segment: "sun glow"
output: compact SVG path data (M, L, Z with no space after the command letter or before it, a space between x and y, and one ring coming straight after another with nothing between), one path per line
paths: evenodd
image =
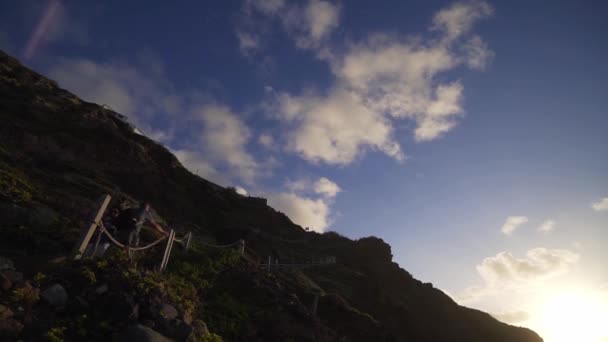
M543 303L539 313L540 323L542 331L539 331L546 342L604 342L608 341L608 304L601 296L583 292L562 292L549 296Z

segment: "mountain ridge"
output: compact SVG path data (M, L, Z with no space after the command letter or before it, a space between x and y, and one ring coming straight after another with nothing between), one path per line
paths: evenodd
M253 264L241 263L233 269L228 269L219 276L238 280L242 285L224 281L221 294L200 294L202 304L212 307L224 293L237 301L247 301L239 293L244 283L251 287L253 302L243 309L245 317L254 317L260 309L270 312L254 323L239 321L239 329L225 329L221 321L209 327L228 340L241 341L287 340L334 341L543 341L534 331L507 325L480 311L460 306L448 296L428 283L421 283L392 260L391 247L376 236L352 240L334 233L320 234L306 231L260 199L245 197L195 175L186 169L167 148L135 132L130 124L111 110L82 100L45 77L23 66L17 59L0 51L0 142L0 218L4 227L27 227L35 232L26 238L16 237L15 228L3 229L2 239L33 254L63 254L72 247L88 213L94 207L99 194L108 193L118 200L147 199L166 223L182 231L193 229L198 236L221 244L241 239L262 258L268 256L280 260L306 260L331 256L338 260L336 264L269 274ZM318 296L318 313L311 309L310 304ZM214 313L202 311L199 316L207 318ZM0 252L9 247L0 242ZM288 240L304 240L301 245ZM62 224L63 229L54 229L58 223Z

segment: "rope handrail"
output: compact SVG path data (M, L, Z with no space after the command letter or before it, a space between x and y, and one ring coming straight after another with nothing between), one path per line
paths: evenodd
M113 243L122 248L125 248L134 251L138 251L147 249L152 247L167 238L167 236L164 236L153 242L145 246L141 247L136 247L128 246L116 240L105 227L101 221L98 225L100 229Z
M181 243L187 240L188 238L191 234L191 232L190 232L185 235L185 236L180 239L176 238L173 240L176 242Z

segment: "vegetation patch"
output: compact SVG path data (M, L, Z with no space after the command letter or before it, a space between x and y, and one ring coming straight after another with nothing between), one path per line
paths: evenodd
M32 201L34 196L34 188L23 174L17 171L6 169L0 169L0 196L7 198L15 202L22 203L28 203Z

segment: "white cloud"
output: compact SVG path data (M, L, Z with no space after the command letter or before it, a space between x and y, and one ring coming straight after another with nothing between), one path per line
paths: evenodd
M426 112L436 96L435 85L432 80L439 73L448 70L457 64L455 58L443 45L428 46L405 42L401 42L384 36L376 36L371 38L365 43L354 46L346 53L342 59L333 64L334 71L340 81L363 96L372 108L378 111L387 111L391 116L399 118L411 118Z
M340 9L336 4L326 1L314 0L310 0L303 10L297 7L291 7L288 12L283 18L283 22L287 29L291 31L295 37L297 46L301 48L318 48L328 37L333 30L338 26Z
M502 252L492 257L485 258L482 263L476 266L478 272L488 285L492 286L499 285L503 285L515 282L526 282L549 278L568 272L571 264L575 263L579 260L579 255L568 250L539 248L535 248L527 252L525 258L517 258L508 252Z
M473 69L484 70L490 60L494 57L494 53L490 50L485 42L479 36L475 35L466 42L464 46L464 50L466 57L466 62L469 67Z
M522 310L514 310L516 311L511 311L493 314L492 315L493 317L502 322L510 324L518 323L529 320L531 315L527 312Z
M571 266L579 261L580 255L571 251L562 249L549 249L540 247L529 250L524 258L518 258L505 251L499 253L494 256L484 258L476 268L483 281L483 285L474 285L467 288L455 298L461 304L474 302L484 297L494 295L506 296L510 291L529 290L537 286L542 291L543 281L562 275L570 271Z
M339 186L334 182L325 177L321 177L314 182L304 179L286 182L285 185L289 192L277 193L271 194L269 198L269 204L273 207L285 213L295 223L311 229L318 232L324 232L330 225L330 208L334 199L341 190Z
M239 43L239 47L241 51L245 54L247 54L251 51L259 49L260 44L259 37L254 34L241 31L237 31L237 36Z
M279 117L291 127L287 134L287 149L296 153L305 159L311 161L320 161L332 164L349 164L357 157L362 154L366 147L381 151L399 160L403 160L404 156L399 146L392 138L392 128L389 122L378 113L373 111L366 107L359 96L343 89L336 89L327 97L310 95L294 96L282 93L279 97Z
M261 134L258 139L258 142L263 146L266 148L273 148L274 146L274 138L269 134Z
M247 24L241 22L241 25L260 26L261 17L256 19L257 12L271 18L278 18L286 31L295 40L297 47L304 49L317 48L321 46L327 39L331 33L339 24L340 8L337 4L329 1L317 0L308 0L306 4L302 6L293 2L288 4L283 1L269 1L251 0L245 2L243 10ZM257 22L258 25L252 25L252 22ZM238 28L237 34L242 29Z
M193 173L214 183L224 185L229 183L228 178L220 172L210 163L206 159L199 151L182 149L183 150L172 150L172 152L182 164L185 167Z
M322 195L328 198L332 198L336 196L340 192L342 191L338 185L332 181L322 176L318 181L316 181L314 185L314 189L315 193Z
M595 211L604 211L608 210L608 197L605 197L596 202L592 203L591 206Z
M305 13L309 29L309 34L313 41L318 42L325 38L330 32L338 26L339 16L339 7L332 3L327 1L311 0L306 8Z
M313 194L320 195L327 199L335 198L337 194L342 191L339 185L325 177L320 177L314 182L310 180L306 179L300 179L293 181L287 181L285 184L285 188L292 192L298 193L302 193L311 195Z
M461 305L464 305L468 303L477 301L481 298L486 295L490 292L488 288L478 285L474 285L466 288L463 292L458 294L459 295L452 296L452 299Z
M305 192L309 191L312 186L310 180L300 179L299 180L291 181L287 181L285 184L285 188L292 192Z
M328 203L321 198L315 199L289 192L290 193L279 193L271 194L268 199L269 205L278 210L285 213L293 222L302 226L307 227L314 231L323 232L329 225L329 219L330 211Z
M483 1L473 0L468 1L460 1L447 8L441 10L433 17L433 29L441 31L444 33L444 39L452 41L468 33L476 21L482 18L487 17L493 14L493 8L487 3Z
M203 129L201 133L201 148L205 153L206 156L216 163L223 164L240 179L251 185L260 174L262 166L246 150L246 146L251 137L251 133L247 126L226 106L216 105L206 105L195 110L195 115L199 117L203 124Z
M435 89L436 94L435 98L429 104L426 110L426 114L418 118L418 126L415 130L415 139L418 141L427 141L432 140L451 130L456 124L454 117L462 113L461 102L463 86L458 82L451 83L453 84L440 85Z
M483 2L467 2L440 12L435 18L432 28L442 33L443 39L425 39L421 36L406 40L380 34L372 35L363 41L349 46L344 49L336 49L334 45L327 45L318 48L318 52L324 54L323 60L329 63L335 78L333 86L323 94L308 92L298 95L279 93L277 106L279 114L275 116L287 124L287 149L310 161L344 165L354 161L368 149L380 151L400 161L404 160L404 154L394 136L394 125L399 120L410 120L415 122L414 135L416 141L421 142L438 138L455 127L463 113L463 86L461 82L444 80L439 76L462 64L481 70L492 56L485 43L477 35L460 44L456 37L466 37L475 21L490 14L489 5Z
M509 235L513 233L519 226L528 222L528 218L525 216L509 216L506 220L501 229L502 233L506 235Z
M546 221L542 223L542 225L538 227L538 230L544 233L548 233L554 230L556 225L555 221L551 220L546 220Z

